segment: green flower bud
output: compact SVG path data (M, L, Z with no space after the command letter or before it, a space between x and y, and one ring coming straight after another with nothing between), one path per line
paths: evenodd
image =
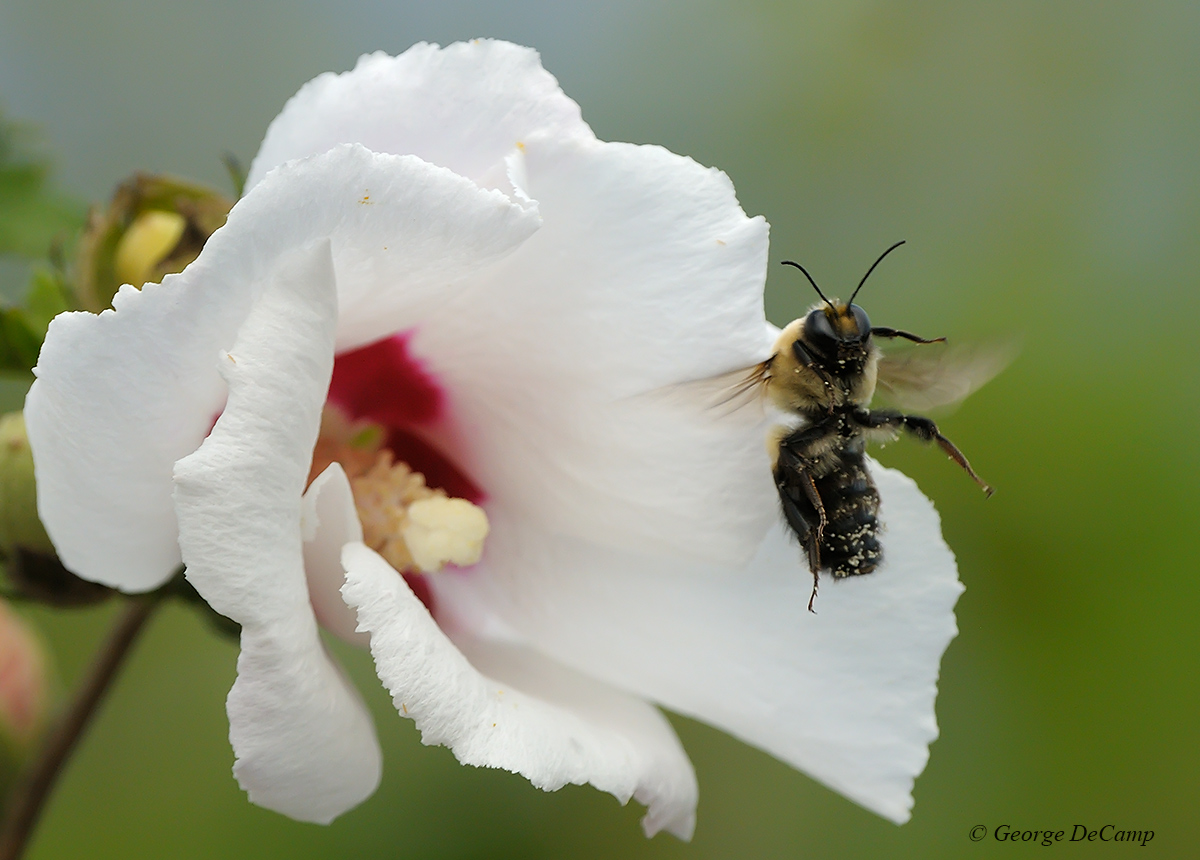
M21 596L57 605L79 605L97 602L108 597L111 592L109 588L78 578L62 566L37 514L34 469L22 412L0 416L0 550L3 554L9 582Z
M114 294L122 284L128 283L140 288L144 283L160 281L166 274L179 272L195 259L210 235L224 223L233 201L209 188L164 175L137 174L118 187L106 211L92 210L78 250L77 267L79 301L89 310L100 311L108 307Z
M37 552L53 554L54 549L38 517L36 509L36 489L33 461L26 433L23 412L13 412L0 417L0 547L6 556L11 556L18 546Z

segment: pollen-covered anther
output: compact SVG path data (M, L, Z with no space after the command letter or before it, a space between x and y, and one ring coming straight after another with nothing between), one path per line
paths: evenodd
M414 502L408 509L408 519L403 528L403 536L416 566L424 572L435 572L449 562L459 567L475 564L480 560L484 542L490 527L483 509L464 499L438 495Z
M427 487L423 474L412 471L405 463L396 463L390 450L379 451L374 466L364 474L351 480L356 505L367 545L378 552L398 571L429 573L440 571L447 564L466 566L478 563L489 527L487 516L481 508L464 499L450 498L441 490Z

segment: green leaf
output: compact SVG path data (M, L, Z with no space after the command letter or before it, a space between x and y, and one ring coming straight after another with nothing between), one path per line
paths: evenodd
M0 254L11 254L32 259L45 258L56 245L64 244L77 233L84 221L84 206L49 188L49 161L29 151L40 144L27 128L8 121L0 113Z
M6 308L0 311L0 370L15 371L29 371L36 363L44 333L37 332L28 323L23 308Z
M0 371L30 372L34 367L50 321L61 312L70 309L66 287L59 274L43 268L34 271L30 287L21 306L11 307L0 307Z
M25 300L23 308L18 309L22 314L28 327L39 335L39 341L43 338L51 320L60 313L70 309L67 287L60 274L40 268L34 271L30 288Z

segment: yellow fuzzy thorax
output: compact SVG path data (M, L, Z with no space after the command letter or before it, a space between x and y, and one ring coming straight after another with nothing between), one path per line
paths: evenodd
M861 374L846 380L848 386L831 385L816 372L799 361L793 350L793 344L798 340L804 343L804 329L805 317L795 320L783 329L773 348L766 370L766 396L775 407L789 414L851 403L866 406L873 397L876 385L878 365L881 353L873 344L867 343L868 355Z

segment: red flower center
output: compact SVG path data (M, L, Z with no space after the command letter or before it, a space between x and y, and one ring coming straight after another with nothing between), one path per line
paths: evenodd
M327 400L353 421L365 420L385 427L387 434L384 446L392 452L396 460L424 475L427 487L443 489L447 495L482 505L484 494L456 465L450 458L430 441L448 409L446 393L435 378L411 352L409 345L413 332L408 331L336 356ZM409 572L404 578L416 595L433 614L434 610L433 595L424 575Z
M432 429L445 415L447 404L444 390L408 348L412 333L408 331L336 356L328 398L352 420L367 420L382 425L389 432L384 446L392 451L396 459L424 475L428 486L442 489L450 496L481 504L485 494L447 456L429 441Z

